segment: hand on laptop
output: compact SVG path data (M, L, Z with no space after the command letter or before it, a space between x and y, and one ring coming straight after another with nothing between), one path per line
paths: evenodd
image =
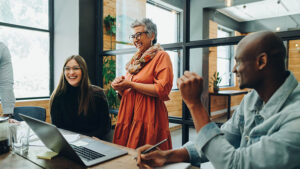
M9 117L8 122L11 123L20 123L20 122L14 119L12 119L12 114L3 114L3 117Z
M20 123L20 122L14 119L9 118L11 119L7 120L10 122L8 123L18 123L16 124Z

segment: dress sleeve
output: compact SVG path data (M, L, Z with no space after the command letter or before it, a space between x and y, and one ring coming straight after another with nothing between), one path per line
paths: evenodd
M169 98L168 96L172 88L173 82L173 74L172 63L170 57L167 52L163 51L158 53L159 57L157 61L157 63L156 67L154 71L154 83L155 89L160 99L164 101L169 100Z
M60 106L60 102L58 98L54 96L50 111L51 119L52 124L53 124L60 128L64 128L64 124L62 118L61 112L63 112L63 110L61 110Z
M94 106L95 110L93 110L97 113L98 123L98 128L88 133L88 135L93 136L95 136L101 139L103 139L106 134L110 131L111 127L111 120L109 115L109 111L108 104L106 97L103 91L103 90L98 89L100 90L94 91Z

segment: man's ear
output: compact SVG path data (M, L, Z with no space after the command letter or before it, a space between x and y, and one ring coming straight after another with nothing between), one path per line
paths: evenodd
M266 53L264 52L262 53L257 57L258 69L261 70L265 68L267 64L268 58Z

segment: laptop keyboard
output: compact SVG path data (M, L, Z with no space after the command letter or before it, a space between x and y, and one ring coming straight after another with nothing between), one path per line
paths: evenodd
M83 158L87 160L88 161L90 161L104 156L106 156L102 154L89 149L81 146L78 146L70 144L71 146L78 155Z

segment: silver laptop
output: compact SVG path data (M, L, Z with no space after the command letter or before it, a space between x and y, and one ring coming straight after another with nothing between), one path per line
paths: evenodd
M30 117L22 114L19 114L22 119L27 123L34 132L46 146L53 151L62 155L70 159L78 162L86 166L91 166L111 159L127 154L127 151L122 150L118 148L108 145L87 137L81 138L77 141L72 144L67 142L55 125L50 124Z

